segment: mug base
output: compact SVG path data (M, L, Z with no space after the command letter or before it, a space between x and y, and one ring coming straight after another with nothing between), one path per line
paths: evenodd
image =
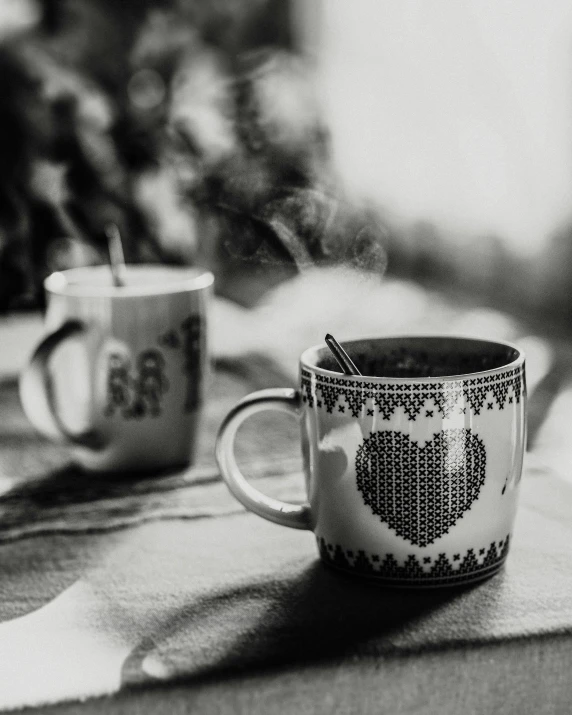
M404 580L393 580L337 566L326 559L320 559L323 564L329 569L339 574L353 579L357 578L377 583L381 587L395 589L420 590L463 587L477 584L487 580L498 574L504 568L504 562L500 564L494 569L483 574L479 574L454 581L434 583L416 582Z
M498 573L505 563L509 547L510 535L503 540L491 543L487 551L470 549L464 555L462 561L459 554L455 554L451 562L443 552L430 563L422 565L413 554L401 566L390 553L381 558L377 555L368 555L363 551L344 550L338 545L328 544L322 537L317 539L320 556L323 563L329 567L350 576L364 578L392 588L420 589L465 586L485 580ZM475 557L475 553L484 552L480 561Z

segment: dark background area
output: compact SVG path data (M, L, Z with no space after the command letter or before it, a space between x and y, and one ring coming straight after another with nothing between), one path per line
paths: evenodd
M107 261L106 226L113 221L121 230L128 262L200 263L216 270L218 291L231 294L233 281L257 273L262 283L290 275L306 264L341 262L378 269L385 263L377 219L342 202L328 165L328 136L312 96L307 67L294 46L288 0L260 0L209 2L162 0L114 2L103 0L43 0L4 12L5 33L0 48L0 88L4 97L0 119L0 310L27 308L42 304L42 279L53 270Z

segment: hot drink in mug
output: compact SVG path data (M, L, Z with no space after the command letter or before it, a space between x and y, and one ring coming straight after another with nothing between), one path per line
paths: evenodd
M208 308L213 282L212 273L195 269L143 265L126 267L124 287L113 285L109 268L105 266L75 269L52 274L45 282L47 296L46 333L20 378L20 395L26 414L40 432L73 448L76 461L85 469L100 471L141 471L169 469L192 462L202 410L207 362L207 328Z
M326 346L307 349L300 358L300 389L265 390L249 395L232 410L221 427L217 443L217 458L224 479L234 495L250 510L280 525L313 530L321 557L327 564L352 574L368 576L388 585L415 587L447 586L478 581L497 572L507 557L516 508L526 434L526 397L524 356L518 348L502 342L455 337L418 337L382 338L349 342L344 345L363 375L342 375ZM291 412L301 423L301 444L308 498L304 505L287 504L260 493L240 472L233 453L237 429L246 418L268 408Z

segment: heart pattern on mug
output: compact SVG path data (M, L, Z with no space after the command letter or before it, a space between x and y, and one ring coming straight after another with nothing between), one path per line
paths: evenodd
M482 440L468 428L446 429L434 435L434 438L421 447L402 432L389 430L375 432L365 439L359 448L356 457L357 485L366 505L400 536L421 547L427 546L445 534L469 510L479 494L486 477L486 450Z

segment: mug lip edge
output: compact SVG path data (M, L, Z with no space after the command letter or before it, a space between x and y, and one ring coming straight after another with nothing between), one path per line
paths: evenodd
M453 334L395 334L356 338L343 340L344 344L386 340L405 339L437 339L460 340L470 342L488 343L510 348L516 351L519 355L509 363L493 368L467 373L461 373L448 375L416 377L391 376L351 375L319 367L310 358L324 348L324 344L316 344L306 349L301 355L299 361L300 369L305 368L314 374L333 379L342 379L359 384L372 381L379 384L396 383L414 384L472 380L484 376L496 374L513 369L524 366L526 357L524 351L512 342L471 335Z
M75 267L53 272L43 280L44 288L49 294L67 297L96 298L109 298L115 300L121 300L135 298L155 297L161 295L169 295L199 290L212 286L214 282L214 276L211 271L199 266L177 266L158 263L146 263L144 264L127 264L126 268L128 272L142 272L148 269L157 269L188 274L186 277L182 275L173 281L162 284L141 284L118 287L111 285L85 285L69 282L68 277L79 276L83 274L111 272L109 266L105 264Z

